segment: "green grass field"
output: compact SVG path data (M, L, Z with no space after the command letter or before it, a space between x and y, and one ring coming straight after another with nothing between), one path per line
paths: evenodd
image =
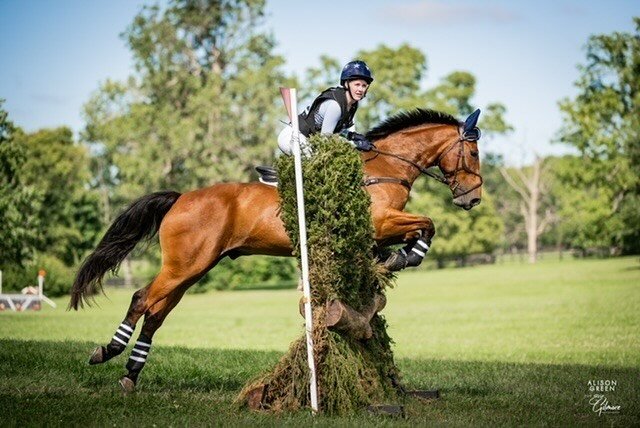
M389 291L385 314L404 382L411 388L440 389L441 399L426 403L415 400L405 400L407 418L399 419L361 414L347 418L315 417L318 425L449 425L640 425L640 264L637 257L602 260L546 261L537 265L508 264L436 271L403 272L395 289ZM302 320L296 311L299 293L294 290L219 292L202 295L187 295L154 337L154 347L135 394L123 397L116 382L125 372L126 354L104 365L90 367L85 363L94 345L107 343L125 313L133 291L109 289L98 301L100 306L76 313L46 307L42 312L0 313L0 410L3 422L15 425L216 425L296 425L312 422L308 411L286 416L256 413L234 407L233 400L246 381L275 363L290 343L302 333ZM617 383L614 391L604 392L611 406L620 406L619 413L597 415L590 404L589 381L611 380Z

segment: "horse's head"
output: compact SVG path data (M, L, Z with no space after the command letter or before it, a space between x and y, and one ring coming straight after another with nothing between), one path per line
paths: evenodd
M460 122L450 115L430 110L417 109L413 111L395 115L370 131L367 136L375 142L377 148L373 150L377 155L367 160L373 164L380 154L394 165L386 165L398 170L393 175L403 178L379 178L371 177L364 184L374 184L380 182L397 182L409 188L421 172L448 185L452 192L454 204L467 210L480 203L482 181L477 143L480 137L480 130L476 127L480 110L476 110L464 122ZM376 174L388 174L383 165L379 168L375 168L371 165L368 172ZM427 169L436 166L441 170L442 176Z
M480 171L479 153L477 143L481 134L480 129L476 126L480 112L479 108L469 116L464 123L460 123L457 127L456 132L449 132L448 141L441 145L445 148L437 158L434 166L438 166L443 174L445 183L450 187L453 197L453 204L468 210L479 204L481 200L481 188L483 181Z

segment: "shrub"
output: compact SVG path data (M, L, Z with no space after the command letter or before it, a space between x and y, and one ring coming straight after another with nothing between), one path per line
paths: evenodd
M54 256L46 255L38 255L34 261L26 263L24 267L12 266L6 266L2 268L3 274L3 292L20 292L21 289L27 286L38 286L37 280L38 272L43 268L46 272L44 288L44 293L50 297L58 297L68 294L71 288L75 273L73 268L68 267L60 260Z

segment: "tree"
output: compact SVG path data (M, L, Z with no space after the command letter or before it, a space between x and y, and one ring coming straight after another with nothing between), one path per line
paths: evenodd
M624 229L623 216L611 216L610 189L607 185L592 185L594 177L601 173L596 169L583 170L586 161L580 156L566 155L561 157L547 159L549 175L550 191L549 195L555 208L557 220L548 233L555 236L541 237L548 242L555 241L556 245L571 248L583 255L594 254L607 255L618 250L611 246L611 238L619 231Z
M579 94L574 98L561 100L560 107L564 117L558 140L577 148L582 159L574 163L570 173L564 175L570 183L579 183L590 195L595 196L600 203L586 203L581 205L585 219L592 222L574 226L587 229L594 224L608 224L605 228L587 233L576 231L573 236L592 236L587 240L582 239L581 246L590 241L591 245L608 246L613 252L640 253L640 177L636 172L640 156L640 17L635 17L634 21L636 28L634 33L615 32L611 34L590 36L587 45L586 64L579 67L580 75L575 84Z
M20 175L20 171L27 160L26 149L15 141L16 134L21 132L8 119L8 114L3 108L4 100L0 99L0 258L1 268L6 270L8 266L15 265L22 266L33 257L37 245L40 239L37 231L40 221L37 213L42 203L41 193L35 187L26 185Z
M544 178L545 159L536 155L533 165L529 168L514 168L508 169L504 167L500 168L500 172L508 184L516 191L520 198L518 205L522 216L525 222L525 227L527 238L527 250L530 263L535 263L537 258L538 248L538 238L547 228L550 222L554 219L554 211L547 206L544 210L544 214L540 214L543 207L542 200L548 190L548 186Z
M500 171L505 165L502 155L489 153L482 158L483 193L491 195L499 195L499 197L493 198L493 201L497 215L503 221L503 235L500 243L503 251L507 252L519 248L526 248L526 230L524 226L521 213L519 209L519 195L504 179Z
M39 252L55 256L68 266L78 262L85 252L93 247L102 226L97 195L89 189L87 185L90 178L88 154L85 147L74 142L72 131L68 128L62 127L55 129L44 129L31 134L17 133L15 137L15 143L23 148L26 158L18 173L23 184L38 190L42 197L42 203L35 214L40 220L34 231L38 233L39 239L35 249Z
M277 118L281 116L277 88L290 82L281 70L283 59L272 54L274 42L270 35L257 32L264 14L264 1L202 1L174 0L164 11L158 7L144 8L123 35L133 53L137 74L126 83L106 82L87 104L85 110L88 123L83 136L86 141L99 147L98 153L103 162L103 184L117 187L111 194L117 203L154 190L166 188L184 190L211 184L218 181L248 179L255 165L270 161L274 151Z
M435 259L440 267L444 267L447 260L456 259L459 265L465 265L469 256L473 254L491 254L500 244L504 226L501 218L497 215L491 195L484 193L482 203L468 212L453 206L449 189L439 183L429 181L418 189L413 190L408 210L427 214L435 223L437 232L432 247L429 252L429 257Z
M363 133L391 114L400 110L424 107L420 98L422 94L420 87L427 70L426 57L420 50L407 44L403 44L396 48L392 48L385 45L381 45L373 50L362 50L356 53L354 57L365 61L373 71L374 81L365 101L360 106L356 117L358 130ZM321 56L319 67L307 69L301 94L304 99L309 102L321 91L331 86L339 86L339 78L342 66L336 59L326 56Z

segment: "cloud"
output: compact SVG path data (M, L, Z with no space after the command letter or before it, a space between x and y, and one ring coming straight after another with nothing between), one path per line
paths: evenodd
M454 24L463 25L482 22L491 23L508 23L518 21L522 18L510 9L495 5L480 5L476 3L450 3L426 0L388 6L379 10L379 17L388 23L393 23L405 25L411 24L450 25Z

